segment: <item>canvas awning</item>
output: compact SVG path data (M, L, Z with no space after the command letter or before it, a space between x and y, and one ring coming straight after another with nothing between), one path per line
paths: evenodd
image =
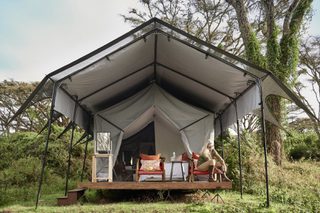
M12 119L22 112L35 98L45 95L50 97L56 87L56 96L54 102L54 110L72 119L74 110L76 107L76 123L81 127L88 130L93 128L92 123L93 115L100 111L118 103L146 88L151 84L155 84L172 95L189 104L219 115L225 129L236 121L234 102L236 102L239 116L240 117L259 108L260 99L259 86L258 82L261 82L264 100L268 95L278 95L291 100L311 116L313 115L294 93L290 90L271 73L235 56L194 37L154 17L145 23L106 45L71 63L47 75ZM278 125L277 121L265 105L266 120ZM220 133L220 125L216 125L216 133Z

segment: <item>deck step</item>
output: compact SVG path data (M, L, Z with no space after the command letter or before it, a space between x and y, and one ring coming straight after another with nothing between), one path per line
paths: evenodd
M84 193L86 189L80 188L77 189L69 190L67 196L62 197L58 198L57 197L57 202L58 206L63 206L75 204Z

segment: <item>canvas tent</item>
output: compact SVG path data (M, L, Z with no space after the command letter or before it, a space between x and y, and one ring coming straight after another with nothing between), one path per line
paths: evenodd
M121 145L122 140L131 136L137 133L157 117L165 121L175 128L181 135L181 140L175 141L169 139L165 133L156 138L156 152L161 153L168 159L173 151L181 154L185 150L190 154L194 151L199 152L204 144L208 141L211 135L213 141L213 138L213 124L213 114L204 110L189 105L179 100L165 91L155 84L152 84L137 94L121 102L95 114L95 132L111 132L113 152L115 161ZM160 126L160 122L156 122L156 129L159 124ZM161 147L161 143L165 143L165 145Z
M54 110L67 117L91 134L100 131L108 131L112 133L113 152L116 154L122 139L127 137L136 132L153 119L158 117L176 128L181 133L182 143L189 153L193 150L197 151L210 135L213 128L216 136L239 118L251 112L259 115L277 125L277 121L268 110L265 100L268 95L278 95L293 101L308 114L313 115L297 97L281 82L271 73L244 60L194 37L158 19L154 18L136 28L106 45L63 67L47 75L19 110L13 119L29 106L31 102L44 97L52 98L51 114L49 120L49 133Z

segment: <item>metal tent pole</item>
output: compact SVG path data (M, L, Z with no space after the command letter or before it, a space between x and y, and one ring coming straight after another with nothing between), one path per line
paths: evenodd
M222 119L222 115L221 113L219 118L220 126L220 139L222 146L222 157L224 160L224 150L223 135L223 130Z
M239 161L240 177L240 188L241 198L243 198L243 194L242 177L242 166L241 153L240 136L240 128L238 114L237 106L237 102L236 101L234 102L236 115L237 125L237 133L238 149L238 157Z
M76 113L78 104L75 102L74 110L73 114L72 123L72 128L70 140L68 152L68 164L66 174L65 192L65 196L67 195L68 187L69 173L70 175L71 160L72 146L74 135L75 125Z
M39 183L36 200L36 209L38 206L39 200L42 184L45 168L46 164L47 156L48 149L49 139L51 132L52 121L53 117L56 97L57 89L57 85L58 84L54 83L52 95L52 99L51 103L50 114L48 120L48 132L46 138L45 149L43 154L42 163L42 167L40 176Z
M261 81L261 79L258 80L258 81L260 96L261 117L262 138L262 140L264 148L264 154L265 168L265 172L266 190L266 206L268 207L270 206L269 193L269 188L268 169L267 152L266 133L265 117L264 112L264 108L263 93Z
M87 148L89 140L90 135L88 134L85 146L84 155L83 163L81 175L81 183L83 180L83 172L84 174L85 165L87 154Z

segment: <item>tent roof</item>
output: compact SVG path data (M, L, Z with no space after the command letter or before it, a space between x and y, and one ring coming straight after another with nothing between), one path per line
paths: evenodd
M281 82L271 73L244 60L209 44L195 37L156 18L153 18L143 24L104 46L65 66L51 73L45 77L12 119L22 112L34 99L43 95L51 97L54 84L60 92L60 101L68 99L70 104L78 105L82 113L86 114L87 118L78 119L77 123L86 128L83 120L88 118L95 113L111 106L129 97L154 83L173 95L186 102L209 111L222 114L227 113L235 100L239 100L254 90L258 81L262 80L262 85L265 97L271 94L280 95L292 100L307 113L313 116L304 104ZM55 110L71 118L72 107L66 111L65 106L56 106ZM266 119L276 122L272 115L266 110Z

